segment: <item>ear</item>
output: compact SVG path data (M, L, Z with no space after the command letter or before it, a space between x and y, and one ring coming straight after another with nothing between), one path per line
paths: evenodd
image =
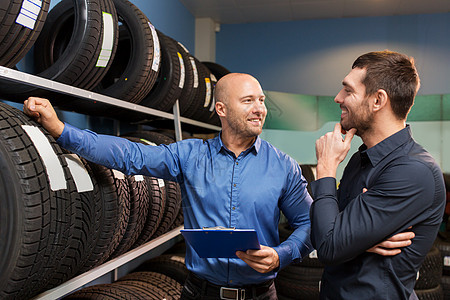
M215 104L215 106L216 112L219 117L224 117L226 114L226 107L224 103L219 101L218 100Z
M385 90L381 89L379 89L374 95L373 105L373 109L374 111L378 111L382 109L387 105L388 105L389 99L389 98Z

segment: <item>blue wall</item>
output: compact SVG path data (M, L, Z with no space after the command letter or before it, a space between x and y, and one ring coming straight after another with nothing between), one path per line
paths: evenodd
M221 24L221 30L216 37L216 61L231 70L251 73L259 79L264 89L269 90L300 94L333 96L339 91L342 79L349 71L352 63L357 56L367 52L388 49L405 53L414 57L422 80L421 94L450 94L450 13L442 14L337 19L309 20L290 22L257 23L249 24Z

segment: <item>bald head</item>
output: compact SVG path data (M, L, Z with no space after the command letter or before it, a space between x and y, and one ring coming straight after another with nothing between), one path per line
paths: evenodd
M222 77L216 84L214 92L216 102L222 102L227 105L230 91L232 91L234 86L245 81L255 81L259 83L254 77L248 74L240 73L230 73Z

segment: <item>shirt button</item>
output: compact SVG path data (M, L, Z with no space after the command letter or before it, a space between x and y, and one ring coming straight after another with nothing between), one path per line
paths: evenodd
M236 184L233 184L234 187L236 187Z
M232 283L234 281L231 280L228 282Z
M232 210L235 210L235 207L232 207Z
M238 161L237 163L236 161L236 165L239 165Z

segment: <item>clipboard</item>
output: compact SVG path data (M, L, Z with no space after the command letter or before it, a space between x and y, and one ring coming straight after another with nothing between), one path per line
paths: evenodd
M249 249L260 249L260 245L258 239L256 231L253 229L241 229L218 227L209 227L211 228L195 229L182 229L181 233L185 239L192 247L201 258L238 258L235 254L236 251L245 251Z

